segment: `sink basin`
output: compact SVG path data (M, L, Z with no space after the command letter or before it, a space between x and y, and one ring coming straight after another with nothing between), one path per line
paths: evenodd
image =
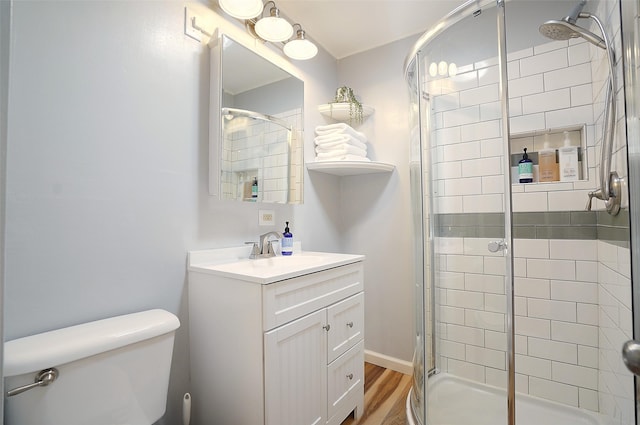
M213 264L206 260L206 256L198 255L199 263L190 263L189 268L191 270L220 275L258 283L266 284L307 274L364 260L363 255L355 255L305 251L289 256L282 256L254 259L245 259L217 264Z

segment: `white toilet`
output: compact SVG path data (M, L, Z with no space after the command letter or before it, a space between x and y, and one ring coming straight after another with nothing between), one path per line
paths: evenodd
M175 331L180 324L176 316L164 310L151 310L92 322L9 341L4 344L5 425L151 425L165 414L170 369ZM44 381L53 381L45 386L33 386L39 375Z

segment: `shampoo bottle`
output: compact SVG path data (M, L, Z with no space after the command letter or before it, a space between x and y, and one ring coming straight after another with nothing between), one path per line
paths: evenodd
M289 222L286 222L286 224L283 235L281 246L281 252L283 256L289 256L293 254L293 236L289 228Z
M251 189L251 197L253 200L257 200L258 194L258 184L257 177L254 177Z
M518 167L519 183L529 183L533 182L533 163L531 159L529 159L527 152L527 148L524 148L523 158L519 162Z
M575 181L579 180L578 150L577 146L571 146L568 132L564 132L564 146L559 149L559 159L560 181Z
M539 182L551 182L560 180L559 175L559 169L558 164L556 161L556 150L549 147L549 142L544 142L544 148L538 152L539 168Z

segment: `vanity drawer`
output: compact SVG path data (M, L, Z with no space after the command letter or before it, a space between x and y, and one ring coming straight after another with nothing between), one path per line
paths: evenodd
M330 306L327 310L327 323L331 326L327 333L328 337L328 362L330 363L336 359L352 347L364 337L364 294L362 292L349 298Z
M342 413L339 417L338 424L345 418L341 415L345 413L345 407L347 415L353 409L353 405L356 404L362 408L364 393L364 341L361 341L329 365L328 370L328 395L327 393L328 408L327 417L330 418L329 423L331 423L336 413ZM355 399L360 399L354 404Z
M363 262L358 262L262 286L263 308L263 330L269 330L342 300L363 290Z

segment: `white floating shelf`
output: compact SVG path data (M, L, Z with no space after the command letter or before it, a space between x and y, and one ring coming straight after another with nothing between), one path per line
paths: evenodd
M332 103L330 104L323 104L318 106L319 112L323 115L338 121L346 122L350 121L351 117L350 112L350 103ZM362 105L363 109L363 120L374 113L374 108L366 105Z
M379 162L357 161L323 161L319 162L306 163L307 170L314 171L341 176L359 175L377 173L388 173L393 171L395 167L391 164Z

